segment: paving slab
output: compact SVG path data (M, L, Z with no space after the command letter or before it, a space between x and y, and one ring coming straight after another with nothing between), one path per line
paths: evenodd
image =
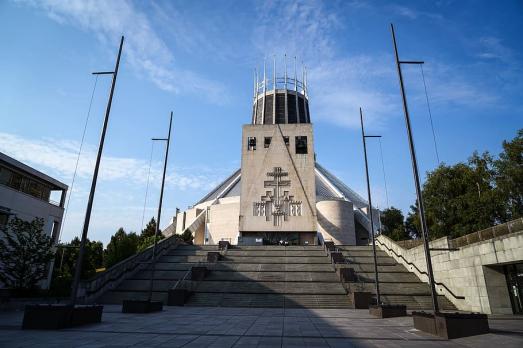
M190 347L396 347L487 347L500 346L504 348L523 347L523 318L515 316L497 317L490 318L491 333L483 335L452 340L445 340L426 334L414 329L411 317L380 319L371 316L367 310L341 309L238 308L166 307L165 311L147 314L122 314L120 305L106 305L104 311L102 323L69 329L53 331L20 330L23 312L0 312L0 347Z

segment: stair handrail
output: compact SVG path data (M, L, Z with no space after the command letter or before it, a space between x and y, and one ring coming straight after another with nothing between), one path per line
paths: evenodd
M408 265L415 268L417 272L424 275L428 277L428 273L425 271L421 270L413 263L405 259L404 255L399 254L394 250L390 248L386 245L377 239L374 240L390 252L394 254L397 257L401 259ZM465 296L457 295L451 290L443 283L442 282L434 281L435 284L444 288L450 295L456 299L461 300L465 300Z
M78 298L79 302L91 302L97 298L103 293L107 291L115 288L124 280L146 265L151 263L152 253L152 245L142 251L127 258L117 263L109 268L89 279L81 281L79 285ZM161 256L164 252L173 246L177 246L182 243L178 236L173 235L158 241L156 248L157 257Z

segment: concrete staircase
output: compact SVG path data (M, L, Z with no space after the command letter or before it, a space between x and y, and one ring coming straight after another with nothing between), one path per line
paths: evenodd
M423 282L414 274L410 272L402 265L398 263L384 251L377 249L378 269L379 274L380 290L382 297L382 301L387 304L401 304L406 305L408 310L432 309L432 303L429 285ZM348 264L340 266L353 268L357 277L357 281L346 283L348 291L366 291L375 293L375 286L374 263L372 250L372 246L342 246L335 246L342 252ZM442 310L456 310L456 308L445 296L438 296L438 301Z
M194 266L205 264L210 271L202 281L194 282L193 294L188 300L186 306L308 308L352 308L353 305L347 293L353 291L366 291L374 293L374 268L371 246L336 246L344 255L346 263L336 266L353 268L357 276L357 281L341 283L330 258L322 246L235 246L225 252L217 263L207 264L207 252L218 251L218 246L203 246L181 245L166 251L157 262L153 285L153 299L167 303L168 291ZM378 266L382 299L387 304L405 304L409 310L431 309L431 300L429 287L383 251L378 250ZM110 304L120 304L125 299L146 299L148 295L149 280L151 269L147 267L121 282L118 287L105 293L99 298L98 302ZM438 299L443 310L456 310L451 302L441 295Z
M229 249L204 280L200 282L186 305L191 306L250 307L323 308L348 308L352 306L328 256L321 246L237 246ZM198 247L194 247L194 253L198 254Z

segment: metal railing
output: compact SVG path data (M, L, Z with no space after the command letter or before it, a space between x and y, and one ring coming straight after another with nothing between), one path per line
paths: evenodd
M523 218L518 218L520 219L513 220L503 224L498 225L462 236L451 240L450 241L452 247L457 248L475 243L518 232L523 230Z
M82 302L91 302L107 291L115 288L124 280L146 265L151 263L152 253L152 245L141 252L121 261L92 278L88 280L81 281L79 286L78 299ZM174 246L182 243L175 234L162 240L157 243L157 249L156 253L157 257L161 256L165 251Z

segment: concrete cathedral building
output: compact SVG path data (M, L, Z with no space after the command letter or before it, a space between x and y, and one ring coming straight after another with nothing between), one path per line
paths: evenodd
M188 229L194 235L194 244L217 244L220 240L242 245L273 244L282 241L292 245L317 245L322 239L345 245L368 245L370 223L367 214L368 202L316 162L313 126L311 119L305 70L301 82L296 76L288 78L287 73L282 77L267 78L264 71L263 81L255 80L251 123L243 126L241 149L241 167L186 211L178 212L163 234L182 233ZM374 209L373 213L378 216L378 211Z

